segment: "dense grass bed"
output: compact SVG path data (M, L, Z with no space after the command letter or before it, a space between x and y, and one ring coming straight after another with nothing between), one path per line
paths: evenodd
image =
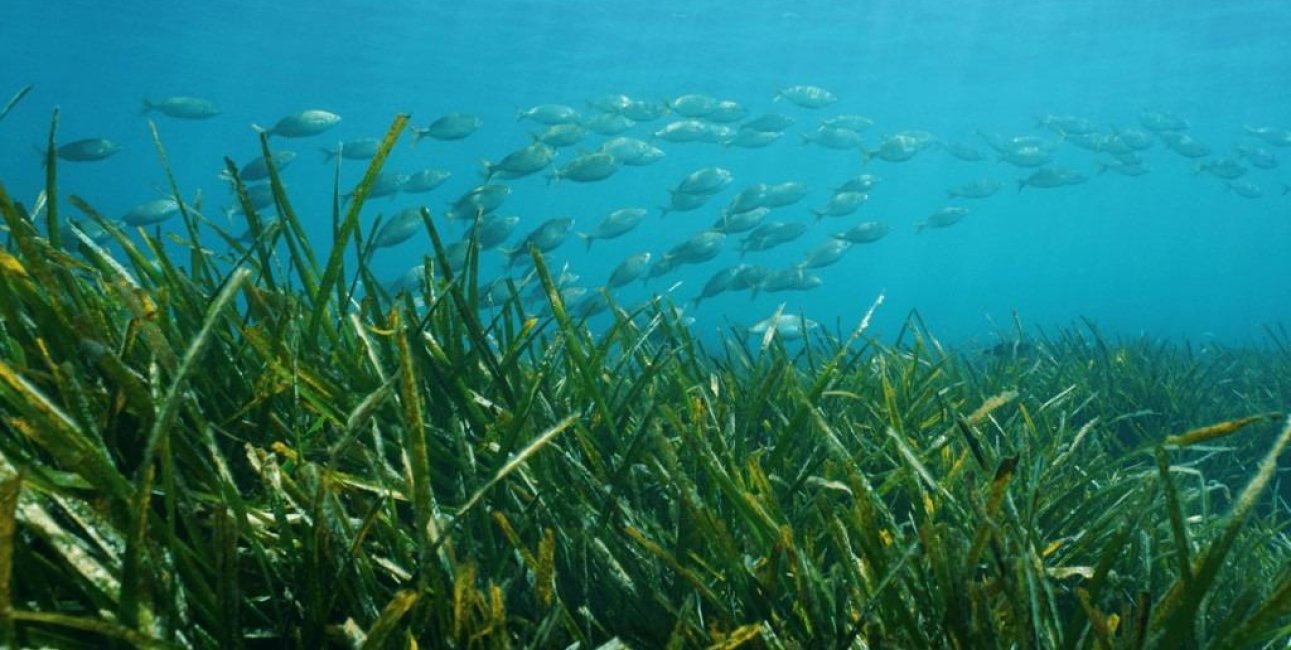
M0 256L0 645L31 647L864 648L1282 648L1291 632L1291 547L1286 449L1291 437L1291 338L1276 328L1258 350L1107 338L1089 323L1044 335L1019 331L988 354L944 349L915 316L889 346L858 328L791 344L772 334L708 349L695 342L668 303L612 308L613 325L593 333L565 309L541 259L534 260L549 299L542 316L515 300L484 310L472 259L463 274L430 263L420 295L389 295L362 265L368 241L358 219L367 188L404 126L399 117L350 205L337 202L334 247L316 259L277 178L274 220L245 206L254 237L248 244L226 234L231 257L194 247L173 260L156 232L123 232L74 196L61 206L51 154L46 207L34 216L0 190L6 237ZM67 223L74 218L109 230L122 262ZM182 216L189 241L220 230L189 205ZM438 252L446 245L424 214Z

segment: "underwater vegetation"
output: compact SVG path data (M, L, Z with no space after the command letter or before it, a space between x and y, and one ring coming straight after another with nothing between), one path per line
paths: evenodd
M48 138L46 204L30 211L0 189L6 236L0 255L0 644L16 647L678 648L1274 648L1291 636L1291 544L1285 460L1291 437L1291 335L1273 327L1261 349L1198 348L1148 339L1109 340L1091 323L1047 334L1016 331L985 353L944 348L915 314L890 345L869 334L869 312L850 332L811 328L800 315L777 313L754 338L731 337L717 350L699 343L666 299L626 309L604 294L613 322L594 333L566 305L536 241L514 255L532 258L547 310L528 310L513 282L490 310L478 276L478 226L457 270L428 212L420 214L436 253L410 288L393 294L367 269L381 224L361 227L360 212L408 118L397 116L348 202L334 201L332 249L312 249L278 175L266 130L259 134L273 201L257 209L231 160L226 167L251 230L245 239L224 231L183 200L152 132L187 239L214 232L228 244L229 257L193 245L178 260L156 230L123 228L74 195L60 202L54 131ZM800 343L776 331L791 323Z

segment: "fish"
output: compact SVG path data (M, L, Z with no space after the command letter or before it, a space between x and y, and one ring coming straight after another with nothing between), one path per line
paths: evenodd
M774 113L767 113L747 121L741 124L740 128L766 132L783 132L794 124L796 120L792 117Z
M967 208L953 206L955 207L944 207L934 212L923 220L915 224L917 234L928 228L945 228L953 225L965 217L969 212Z
M420 208L416 207L409 207L396 212L389 220L382 223L377 231L373 236L372 245L374 249L387 248L395 246L405 242L412 238L423 225Z
M1112 134L1117 142L1135 151L1142 151L1152 147L1153 140L1150 134L1137 128L1130 127L1122 129L1114 129Z
M640 278L645 271L652 257L651 252L640 252L628 256L615 267L607 280L606 287L611 289L624 286Z
M1240 196L1250 199L1256 199L1263 196L1263 191L1259 186L1247 181L1232 181L1226 184L1227 189Z
M819 122L822 127L833 128L842 128L857 132L863 131L870 128L874 125L874 121L870 118L863 115L855 114L842 114L823 119Z
M359 138L340 142L335 148L321 147L325 162L330 162L339 155L342 159L358 160L369 160L376 156L382 142L375 138Z
M838 193L851 191L867 193L875 187L881 180L878 176L871 174L861 174L849 179L842 184L833 189L834 193Z
M1291 130L1273 127L1262 127L1244 126L1244 133L1254 136L1262 140L1271 145L1282 147L1291 146Z
M511 193L511 188L505 185L492 183L488 183L472 188L460 196L451 206L445 217L450 220L461 219L473 219L477 216L483 216L496 210Z
M491 163L488 159L481 160L483 178L487 181L491 180L496 176L506 179L516 179L536 173L547 167L557 155L557 150L541 142L534 142L506 155L498 163Z
M834 194L826 205L818 209L810 210L817 220L827 216L834 217L840 217L849 215L857 211L868 199L868 194L862 192L847 191Z
M636 122L650 122L661 118L671 112L667 102L654 102L643 100L632 100L618 112Z
M666 154L661 149L639 139L628 137L616 137L604 142L598 150L602 152L611 154L625 166L645 166L661 160Z
M671 122L654 132L651 137L675 143L704 142L713 142L718 140L713 131L713 126L699 119L690 118Z
M273 127L267 130L253 123L252 127L258 131L263 132L269 137L277 136L281 137L296 138L315 136L329 130L340 122L342 118L336 114L325 110L311 109L281 118Z
M910 159L925 147L915 138L898 134L887 138L881 142L877 149L862 149L863 164L875 158L890 162L903 162Z
M1163 132L1159 136L1170 150L1187 158L1196 159L1208 156L1211 152L1209 147L1185 133L1171 132Z
M408 175L387 170L383 170L377 174L373 182L367 191L366 198L392 197L402 191L404 185L408 179ZM355 190L343 194L343 198L349 200L355 196Z
M799 134L804 145L813 143L829 149L840 150L846 150L859 149L863 143L863 139L860 133L847 128L827 126L822 125L813 131Z
M439 187L452 176L452 172L446 170L432 169L424 169L409 174L401 189L406 193L423 193L431 191Z
M706 121L722 124L726 124L736 122L747 117L748 113L748 109L736 101L730 100L721 100L717 104L713 111L705 116Z
M1140 161L1138 162L1126 162L1119 159L1115 159L1110 161L1099 161L1096 163L1099 169L1099 174L1110 171L1123 175L1132 177L1139 176L1149 173L1150 169Z
M670 191L670 198L669 205L665 206L660 206L661 217L665 217L669 212L683 212L695 210L705 205L712 195L710 194L695 194L683 192Z
M957 141L952 141L948 142L938 142L941 149L957 159L969 162L975 162L985 160L987 156L977 147L968 143Z
M700 294L692 299L692 307L697 308L702 300L714 297L728 290L735 279L747 266L742 264L719 270L710 277L702 288Z
M819 287L823 285L823 280L816 274L807 272L802 268L796 266L773 272L758 287L759 291L767 293L777 293L787 291L805 291Z
M590 233L575 233L578 237L585 241L588 251L595 240L613 239L623 235L637 227L649 211L641 208L623 208L612 212L598 223L595 229Z
M773 272L770 268L763 265L755 265L741 264L736 267L738 270L732 279L728 290L733 291L751 290L756 291Z
M489 250L501 245L512 233L521 219L517 216L501 216L490 214L482 217L478 223L471 226L463 236L463 241L468 241L473 236L477 237L479 250Z
M681 264L692 264L704 262L713 259L720 251L726 237L723 233L709 230L700 232L689 239L673 247L664 253L661 259L672 261Z
M247 199L253 210L258 211L268 207L274 203L274 198L271 185L268 183L255 183L243 185L247 195ZM243 207L240 202L236 202L224 209L224 213L227 218L231 218L238 214L243 214Z
M614 174L621 166L617 158L611 154L603 152L595 152L582 155L556 170L547 176L549 183L558 182L562 179L567 179L577 182L593 182L605 179Z
M1083 174L1077 171L1059 167L1044 167L1037 170L1026 178L1018 180L1018 193L1025 187L1046 188L1053 188L1084 183L1089 179Z
M6 103L0 110L0 120L3 120L20 101L26 97L34 88L34 84L28 84L17 91Z
M588 130L599 135L610 136L618 135L626 131L635 125L635 122L629 118L620 114L603 113L590 118L582 125Z
M587 100L586 103L589 107L604 114L617 115L626 108L633 102L632 98L624 94L618 93L612 93L603 95Z
M549 126L541 132L533 134L533 138L537 141L552 147L570 147L580 142L587 136L587 129L577 123L563 123Z
M710 229L725 234L735 234L749 231L758 226L772 210L767 207L759 207L741 212L732 212L728 208L722 210L719 216Z
M172 198L160 198L140 204L134 207L121 218L123 222L132 226L143 226L159 224L172 218L180 212L180 205Z
M517 109L517 121L527 119L546 125L565 124L577 123L581 121L581 116L577 110L569 106L558 104L543 104L524 109Z
M723 144L728 147L734 147L750 149L766 147L782 138L784 132L776 131L760 131L741 127L737 130L734 136Z
M1236 154L1252 166L1261 169L1272 169L1277 167L1279 162L1275 154L1268 150L1261 147L1255 147L1239 146L1234 149Z
M1036 125L1064 136L1071 134L1078 135L1092 133L1096 128L1093 122L1086 118L1070 115L1062 115L1048 114L1036 119Z
M413 127L414 138L412 144L415 145L426 137L442 141L462 140L475 132L483 125L483 120L476 115L457 113L451 113L440 117L426 127L422 128Z
M763 251L794 240L805 234L808 228L806 224L799 222L772 221L764 223L751 231L740 244L740 251L744 253L755 251Z
M678 260L669 258L664 256L654 262L649 268L645 276L642 280L643 284L650 280L670 273L678 268L682 264Z
M1051 150L1036 146L1023 146L1003 151L998 154L998 160L1022 167L1039 167L1048 163L1054 158Z
M992 196L1001 189L1002 183L993 179L977 179L951 189L946 190L947 198L984 198Z
M885 223L877 221L867 221L856 225L847 230L832 234L834 238L848 241L855 244L864 244L876 242L888 234L889 228Z
M1197 163L1195 167L1195 173L1205 172L1222 179L1227 180L1234 180L1244 175L1247 171L1246 167L1236 160L1231 158L1216 158L1206 161Z
M743 189L733 197L725 211L732 213L739 213L767 206L767 194L771 186L765 183L757 183Z
M670 192L703 195L712 195L718 193L730 185L733 180L733 175L728 169L720 167L710 167L697 170L688 175L683 179Z
M142 99L141 115L146 115L155 111L171 117L183 119L208 119L222 114L222 110L214 103L206 99L182 96L175 96L153 101L146 98Z
M251 182L269 179L269 166L264 157L260 156L242 166L238 172L238 178L244 182ZM296 152L288 150L271 151L271 160L275 169L280 172L289 166L297 157ZM232 180L227 171L223 169L218 175L222 180Z
M706 117L717 109L719 102L716 98L702 94L688 94L677 97L669 103L669 107L673 113L690 118Z
M808 189L805 184L797 181L788 181L767 186L763 194L763 205L769 208L784 207L795 204L806 196Z
M1139 115L1139 123L1147 130L1159 133L1166 132L1174 132L1186 130L1190 126L1187 121L1168 111L1142 111Z
M113 141L103 138L90 138L74 141L57 147L56 154L59 159L71 162L90 162L103 160L121 151L121 147Z
M545 221L528 233L515 249L498 249L507 257L508 266L512 265L523 256L528 255L530 246L536 247L539 252L546 253L560 246L566 239L568 233L574 222L573 218L557 217Z
M801 269L820 268L834 264L853 246L852 242L843 239L831 238L822 242L805 254L803 261L796 266Z
M839 100L834 94L822 88L808 85L796 85L776 91L773 101L784 99L800 107L816 109L825 107L835 103Z

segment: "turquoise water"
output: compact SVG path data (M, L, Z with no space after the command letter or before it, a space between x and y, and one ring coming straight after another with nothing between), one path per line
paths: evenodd
M817 271L825 284L808 292L721 295L688 312L702 333L758 321L778 307L848 330L881 291L886 294L877 329L891 334L913 309L944 339L986 341L1011 326L1015 310L1025 326L1059 327L1087 316L1109 332L1247 343L1261 338L1263 325L1291 317L1291 197L1283 193L1289 159L1273 170L1250 168L1241 179L1263 188L1262 198L1245 199L1158 142L1142 154L1151 172L1138 178L1097 172L1095 155L1037 126L1037 118L1050 113L1085 117L1102 129L1137 126L1142 111L1170 111L1189 121L1189 133L1223 158L1237 146L1262 146L1285 160L1291 153L1245 135L1244 126L1291 128L1291 61L1284 44L1291 27L1291 6L1276 2L535 2L164 3L12 0L0 28L0 101L30 82L36 88L0 125L0 177L11 194L29 204L44 184L39 158L31 151L45 142L51 108L61 107L59 141L106 136L124 149L106 162L61 165L59 190L80 195L111 216L156 197L164 181L139 99L193 94L217 102L225 112L212 120L186 121L154 115L185 196L201 191L211 214L229 198L217 174L228 155L241 165L259 153L251 123L269 125L284 115L313 107L341 114L340 125L319 137L281 142L302 155L283 175L298 210L322 244L330 231L332 173L317 150L343 139L381 136L396 112L410 112L419 127L448 112L473 112L485 120L481 130L461 142L401 143L388 166L398 172L434 167L453 171L452 180L431 194L375 199L364 209L365 222L424 201L438 218L452 199L477 183L480 158L495 160L528 142L538 125L515 121L516 108L556 101L593 114L586 101L612 92L658 101L693 92L739 101L754 115L776 110L798 120L781 141L764 149L741 150L700 143L658 143L668 156L652 167L626 168L600 183L548 185L541 175L518 179L500 212L522 217L512 242L546 218L569 215L585 231L617 207L655 208L667 201L667 189L696 168L718 165L732 170L736 181L700 211L649 217L633 234L596 244L589 255L574 238L548 256L595 288L624 256L644 250L658 254L707 227L737 190L757 182L804 181L812 191L800 204L775 210L774 219L811 221L807 209L824 204L834 186L863 171L883 179L857 214L814 225L800 241L743 260L776 268L791 264L830 233L871 218L890 224L886 239L850 250L839 263ZM1058 143L1054 163L1087 174L1090 182L1065 188L1014 190L1032 170L993 160L965 163L933 147L899 164L797 143L821 117L858 112L876 122L864 135L868 148L901 129L919 129L989 151L975 130L1042 137ZM689 302L713 272L739 262L733 237L718 258L615 294L626 305L671 288L678 302ZM777 88L813 84L837 94L837 104L817 111L772 101ZM378 274L392 279L421 259L429 240L421 235L378 256ZM947 200L944 190L977 178L999 179L1005 189L984 200ZM971 214L953 227L916 233L913 224L947 204L967 206ZM357 183L365 163L346 161L342 185ZM499 255L489 254L484 276L502 273ZM627 132L643 139L671 117ZM572 160L577 150L565 150L556 164Z

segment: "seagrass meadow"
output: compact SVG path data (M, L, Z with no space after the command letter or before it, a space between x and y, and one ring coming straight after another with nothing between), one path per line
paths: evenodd
M180 200L188 239L215 232L228 243L227 255L192 245L179 260L156 232L121 229L73 194L60 201L55 155L47 156L47 204L30 212L0 189L6 235L0 255L0 638L4 647L299 648L1284 648L1291 633L1291 539L1286 447L1291 440L1291 337L1274 327L1261 346L1242 348L1103 336L1092 322L1053 332L1019 332L989 355L944 347L914 313L891 343L879 342L865 325L788 344L774 333L715 346L696 340L663 297L640 308L612 306L613 324L593 332L567 310L540 254L532 257L548 298L545 310L529 310L518 297L484 310L473 251L463 272L429 262L420 291L389 294L366 268L371 234L358 219L369 187L406 124L397 117L349 205L335 200L333 245L314 252L274 171L272 215L256 213L233 174L253 236L242 242ZM70 223L95 224L111 233L113 254ZM429 212L422 215L440 261L445 248Z

